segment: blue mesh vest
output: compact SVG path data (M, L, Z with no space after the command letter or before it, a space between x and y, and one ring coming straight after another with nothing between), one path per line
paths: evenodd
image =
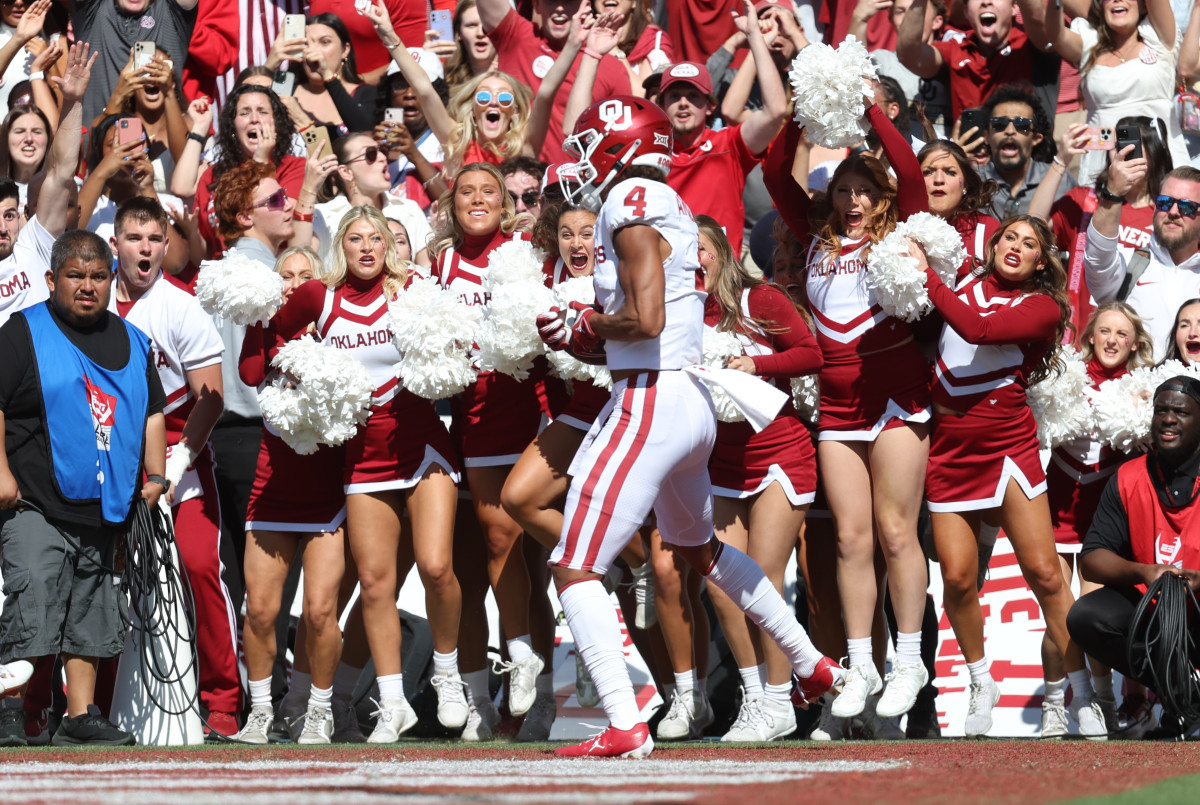
M108 370L92 361L63 334L44 303L22 311L29 326L42 397L43 417L50 447L50 463L55 481L64 498L75 501L99 501L105 523L115 525L126 522L135 493L140 489L139 472L149 399L146 379L149 339L143 332L119 319L129 334L130 354L125 366L118 370Z

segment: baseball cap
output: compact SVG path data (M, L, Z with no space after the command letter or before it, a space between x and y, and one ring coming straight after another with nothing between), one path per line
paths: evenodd
M695 87L705 94L711 96L713 92L713 85L711 77L705 66L695 62L680 62L669 67L663 72L660 87L660 92L665 93L669 87L679 83L686 83Z
M544 195L548 188L554 188L558 187L560 180L563 179L570 181L578 182L578 174L575 163L557 163L548 166L542 180L541 191Z
M431 82L444 77L444 69L441 61L433 52L417 47L412 47L407 49L411 56L425 72Z

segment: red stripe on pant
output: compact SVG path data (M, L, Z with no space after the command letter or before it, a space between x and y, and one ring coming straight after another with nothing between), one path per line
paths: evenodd
M220 542L220 507L214 474L211 447L206 446L194 463L204 494L173 507L176 541L181 561L187 573L195 603L195 611L200 700L208 711L238 714L241 709L241 694L234 635L234 613L227 589L221 577Z
M652 422L657 389L655 383L658 374L652 371L646 379L645 393L640 412L641 418L636 434L618 468L607 493L596 526L596 533L606 535L621 491L634 462L639 456L645 444ZM603 538L590 540L585 560L585 566L589 568L593 566L604 541Z

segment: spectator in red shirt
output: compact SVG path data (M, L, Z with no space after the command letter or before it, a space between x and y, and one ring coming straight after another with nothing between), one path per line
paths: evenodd
M1014 0L967 0L966 12L972 31L964 40L926 43L924 39L925 0L914 0L899 29L896 50L901 63L919 77L933 79L945 64L949 66L952 111L956 120L965 109L980 107L984 99L1001 85L1034 81L1034 60L1042 43L1034 43L1021 29L1014 27Z
M541 21L540 29L518 15L507 0L478 0L477 9L485 31L494 44L499 55L498 64L500 70L527 84L536 92L569 38L572 17L578 12L582 0L534 0L534 10ZM570 88L574 84L580 65L578 57L570 68L554 100L547 135L539 156L547 163L571 162L561 147L564 137L563 120ZM595 88L599 98L631 94L631 85L628 72L614 57L607 56L600 59Z
M332 13L340 17L348 29L359 72L367 84L376 84L387 71L391 61L390 56L376 35L372 23L364 13L354 10L356 6L347 0L312 0L309 15L314 16L324 13ZM425 3L416 3L409 0L377 0L386 8L396 32L407 47L420 47L423 43L428 22Z

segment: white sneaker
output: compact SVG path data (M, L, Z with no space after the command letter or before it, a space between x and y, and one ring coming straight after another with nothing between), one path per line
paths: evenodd
M886 718L897 717L906 713L914 706L918 694L929 682L928 670L920 663L913 664L896 662L887 677L884 691L877 704L876 712L878 716Z
M644 630L650 628L658 622L658 618L655 603L655 591L652 566L649 560L639 568L632 569L633 577L633 587L635 602L635 611L634 624L636 628Z
M233 738L239 742L264 745L270 742L268 735L274 721L274 711L272 705L260 705L252 707L244 726Z
M437 717L440 723L447 728L457 728L465 726L469 713L469 707L467 702L466 687L459 673L455 672L450 674L440 674L436 673L429 679L438 697Z
M701 691L693 690L681 693L677 690L673 695L670 709L667 716L659 724L656 731L656 737L661 740L692 740L701 738L703 730L714 718L706 696Z
M557 702L554 693L538 696L534 704L526 714L516 737L517 742L540 742L549 740L550 733L557 714Z
M472 700L469 705L469 712L466 724L460 737L462 741L473 742L491 741L493 737L493 730L500 722L500 715L492 702L487 700L481 704Z
M0 663L0 694L10 690L16 689L26 684L32 676L35 667L29 662L24 660L18 660L7 663Z
M544 667L543 658L536 652L519 662L507 662L497 661L494 669L497 674L509 674L508 692L509 709L512 715L517 716L526 714L536 701L536 680Z
M336 743L364 743L366 739L362 732L358 719L357 712L348 699L335 694L332 701L332 709L334 721L334 727L331 740Z
M982 682L972 681L970 685L970 697L967 715L965 720L964 735L968 737L982 737L992 728L992 710L999 700L1000 696L999 688L989 676Z
M1158 716L1152 703L1144 698L1138 699L1126 698L1118 709L1114 730L1114 737L1125 740L1140 740L1149 732L1158 728L1160 724Z
M877 709L880 696L870 696L860 717L864 735L869 740L883 740L892 741L905 740L905 734L898 724L898 717L885 717L878 714Z
M780 701L764 697L761 706L761 717L764 728L760 740L765 741L772 741L784 738L796 731L797 725L795 710L788 696L788 700Z
M725 735L721 737L721 742L757 742L763 740L760 736L765 732L766 726L762 711L763 695L746 695L743 689L743 697L740 709L737 717Z
M873 664L851 666L847 673L844 685L840 694L833 701L832 714L842 719L860 715L864 711L868 696L880 693L883 687L883 682Z
M820 716L818 724L809 735L810 740L823 742L830 741L840 741L845 738L849 726L847 720L833 716L832 711L832 704L833 698L828 694L822 697Z
M576 652L575 656L576 664L576 697L580 706L589 708L597 706L600 702L600 698L594 682L580 654Z
M315 706L309 706L306 711L304 728L297 740L297 744L330 744L334 729L334 718L332 709Z
M1042 706L1041 727L1040 737L1046 739L1062 738L1068 734L1068 725L1066 711L1064 705L1044 701Z
M377 708L371 715L376 718L376 726L366 742L375 744L386 743L392 743L398 740L399 736L417 724L417 716L405 698L399 699L385 699L376 702Z
M1079 734L1089 740L1096 741L1106 741L1108 737L1108 731L1106 726L1103 712L1099 703L1092 697L1075 696L1068 709L1071 716L1079 725Z

